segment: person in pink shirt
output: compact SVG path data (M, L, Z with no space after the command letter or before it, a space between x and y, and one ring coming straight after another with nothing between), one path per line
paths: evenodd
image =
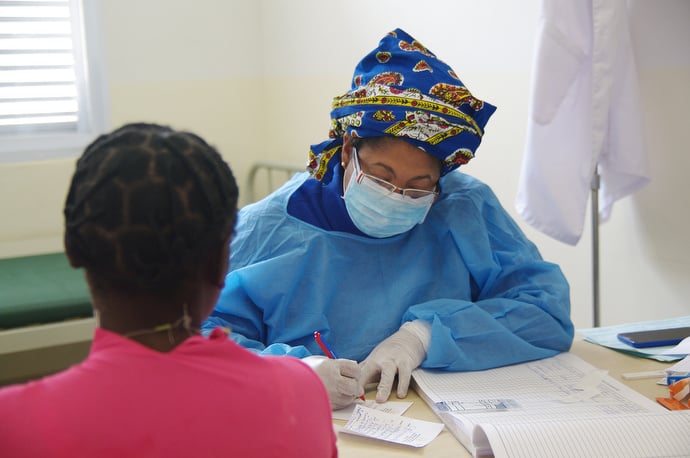
M207 339L200 334L200 325L213 309L228 270L229 241L233 234L237 208L238 189L231 171L216 150L196 135L153 124L129 124L96 139L78 160L65 205L65 247L72 266L84 268L98 322L90 352L84 361L60 373L39 380L0 389L0 454L3 458L72 456L125 457L228 456L255 457L336 457L337 451L328 396L317 374L297 358L260 356L238 346L226 336L227 331L217 327Z

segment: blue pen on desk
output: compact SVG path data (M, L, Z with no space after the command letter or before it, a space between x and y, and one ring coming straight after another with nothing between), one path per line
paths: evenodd
M676 373L674 374L668 374L666 379L667 385L670 385L678 381L686 378L690 378L690 373L679 373L681 374Z
M331 359L337 359L335 354L330 347L322 337L319 331L314 331L314 338L316 342L322 350L327 357ZM365 399L364 394L359 398L364 401Z

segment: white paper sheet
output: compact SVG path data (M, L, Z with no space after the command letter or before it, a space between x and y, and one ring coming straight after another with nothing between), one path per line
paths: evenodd
M673 365L666 369L666 373L670 374L675 373L683 373L690 372L690 355Z
M690 355L690 337L687 337L675 346L667 349L662 352L662 354L669 355Z
M357 404L348 423L344 426L341 432L417 447L424 447L434 439L442 430L445 425L438 423L412 419L398 415L382 412Z

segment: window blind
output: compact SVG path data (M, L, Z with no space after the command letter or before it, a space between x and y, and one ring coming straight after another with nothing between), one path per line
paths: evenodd
M78 132L87 123L84 97L87 92L82 47L81 20L79 16L78 2L71 0L58 0L38 1L20 0L8 1L0 0L0 135L11 133L24 134L40 132Z

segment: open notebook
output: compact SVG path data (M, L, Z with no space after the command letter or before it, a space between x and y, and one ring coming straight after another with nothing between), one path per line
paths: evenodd
M517 458L554 457L613 457L690 456L690 411L671 412L619 382L571 353L564 353L548 359L483 371L450 373L417 369L413 374L413 381L419 394L437 414L452 434L476 457L488 456Z

